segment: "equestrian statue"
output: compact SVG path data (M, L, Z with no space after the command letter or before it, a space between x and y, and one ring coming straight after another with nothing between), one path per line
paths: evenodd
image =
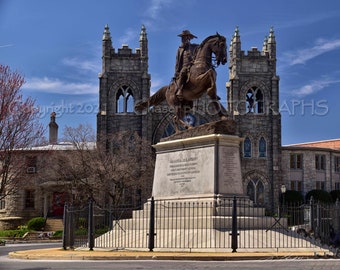
M170 84L162 87L146 101L142 101L136 104L135 110L140 112L147 108L158 105L166 99L168 105L174 112L174 124L176 132L180 131L181 127L187 129L192 127L182 119L185 115L193 106L193 101L198 99L205 93L214 101L213 104L221 119L225 117L226 112L222 105L218 100L216 85L216 74L215 67L226 64L227 60L227 51L226 38L217 33L204 39L201 44L191 44L190 39L197 38L186 29L179 35L182 39L182 43L177 52L176 61L175 75Z

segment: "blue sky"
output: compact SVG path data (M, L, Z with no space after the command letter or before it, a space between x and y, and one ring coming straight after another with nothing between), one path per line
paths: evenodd
M65 126L77 126L81 123L88 123L96 128L96 114L98 110L98 94L99 84L98 75L101 71L101 41L105 24L109 25L114 49L119 49L123 43L134 49L139 47L139 34L143 23L146 28L149 44L149 71L152 83L151 91L155 92L159 87L168 84L174 73L175 57L180 40L177 36L183 29L188 29L198 37L194 43L199 43L206 37L217 32L227 37L227 45L237 25L239 29L243 51L247 51L254 47L261 49L264 37L269 34L270 26L274 27L277 44L277 73L280 77L280 104L282 119L282 143L286 144L339 138L340 92L340 1L327 0L321 1L299 0L272 1L186 0L126 0L122 1L102 0L29 0L0 0L0 62L18 71L25 77L26 83L23 87L24 94L32 96L39 107L41 120L44 125L48 125L50 112L56 111L60 134ZM226 97L225 84L228 80L228 64L217 69L217 84L219 95L225 103Z

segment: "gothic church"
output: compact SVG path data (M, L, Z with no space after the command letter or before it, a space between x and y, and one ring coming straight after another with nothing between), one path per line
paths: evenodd
M274 205L275 197L282 183L280 177L281 165L281 119L279 111L279 78L276 72L276 43L273 29L271 29L268 37L264 41L262 49L253 48L246 53L241 48L241 40L238 29L236 28L229 47L229 80L226 85L229 115L237 122L239 136L243 138L244 142L240 147L241 162L244 191L257 205ZM174 131L172 123L172 114L168 111L161 108L153 108L146 113L135 113L134 108L135 102L149 98L150 94L150 75L148 71L148 42L146 30L142 25L139 40L140 47L134 51L126 45L118 49L113 48L109 27L105 25L102 42L102 71L99 77L99 111L97 117L97 138L117 132L126 130L135 131L143 138L147 140L152 144L156 144L163 137L171 135ZM195 126L218 119L216 115L206 112L209 101L205 95L196 103L192 112L188 117Z

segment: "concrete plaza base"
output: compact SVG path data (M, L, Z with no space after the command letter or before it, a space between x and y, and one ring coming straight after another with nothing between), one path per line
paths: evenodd
M227 230L207 229L192 228L190 229L156 229L154 243L155 251L177 251L204 252L231 251L232 244L231 231ZM318 250L323 247L320 243L312 239L306 239L295 232L288 233L282 229L275 229L267 230L263 229L253 230L238 230L238 250L254 251L255 250L265 252L266 250L277 251L286 249L291 251L295 249ZM113 230L95 239L95 248L120 249L131 249L135 250L142 249L148 249L148 230L143 230L135 228L127 229L122 223L122 227L116 226Z

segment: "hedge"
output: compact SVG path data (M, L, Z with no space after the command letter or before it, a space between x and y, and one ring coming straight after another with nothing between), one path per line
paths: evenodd
M313 200L318 202L327 203L333 203L333 200L331 195L327 191L315 189L310 191L306 194L306 198L305 196L307 202L310 201L311 197L313 197Z
M45 218L41 217L36 217L31 219L30 219L27 224L27 226L28 230L39 231L40 231L44 228L45 224Z

